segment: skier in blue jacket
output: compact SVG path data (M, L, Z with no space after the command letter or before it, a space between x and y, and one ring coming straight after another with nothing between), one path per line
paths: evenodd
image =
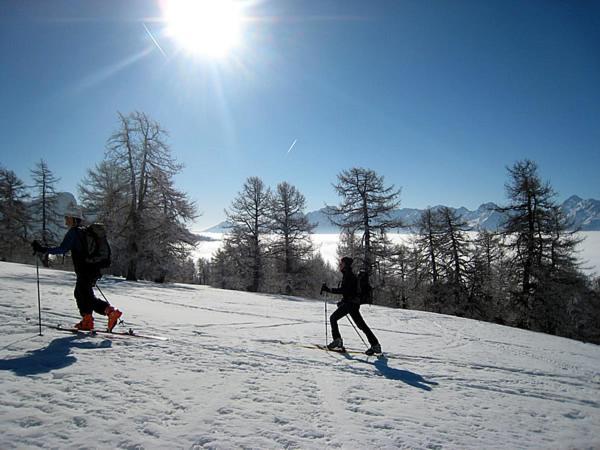
M123 313L112 306L107 302L98 298L94 295L93 288L102 274L96 265L86 263L87 251L87 236L81 226L83 218L82 212L74 207L65 211L65 223L69 228L62 241L58 247L45 247L36 240L32 244L32 248L36 253L57 255L58 254L65 254L70 251L72 256L74 268L77 277L74 294L82 319L74 328L82 330L94 330L93 312L107 316L108 320L108 332L112 330Z

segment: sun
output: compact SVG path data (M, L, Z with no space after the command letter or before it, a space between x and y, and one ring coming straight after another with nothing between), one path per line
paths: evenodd
M231 50L240 44L241 38L243 17L240 3L232 0L167 0L163 2L164 18L167 24L166 34L171 37L187 52L196 55L214 58L221 58L227 56Z

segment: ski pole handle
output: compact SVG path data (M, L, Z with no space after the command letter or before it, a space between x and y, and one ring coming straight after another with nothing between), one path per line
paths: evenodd
M323 295L323 292L328 292L330 291L326 283L322 283L322 285L320 291L320 295Z

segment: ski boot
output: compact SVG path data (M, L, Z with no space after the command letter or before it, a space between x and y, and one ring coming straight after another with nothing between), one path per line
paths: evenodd
M335 338L331 343L327 345L327 349L329 350L345 352L345 349L343 345L343 340L340 338Z
M107 332L112 332L113 329L116 325L119 319L122 315L122 312L112 306L108 306L105 311L105 314L108 318Z
M74 328L83 331L92 331L94 328L94 320L92 314L87 314L83 315L82 320L74 326Z
M369 349L368 348L365 352L366 355L371 356L375 354L380 354L382 353L380 344L374 344L376 345L372 345Z

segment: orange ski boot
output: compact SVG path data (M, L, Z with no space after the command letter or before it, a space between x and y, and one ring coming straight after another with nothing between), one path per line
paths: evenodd
M92 314L85 314L80 322L73 327L77 329L84 331L90 331L94 329L94 320Z
M116 325L119 319L122 315L122 312L112 306L108 306L105 311L105 313L108 318L108 322L107 331L111 333L113 329Z

